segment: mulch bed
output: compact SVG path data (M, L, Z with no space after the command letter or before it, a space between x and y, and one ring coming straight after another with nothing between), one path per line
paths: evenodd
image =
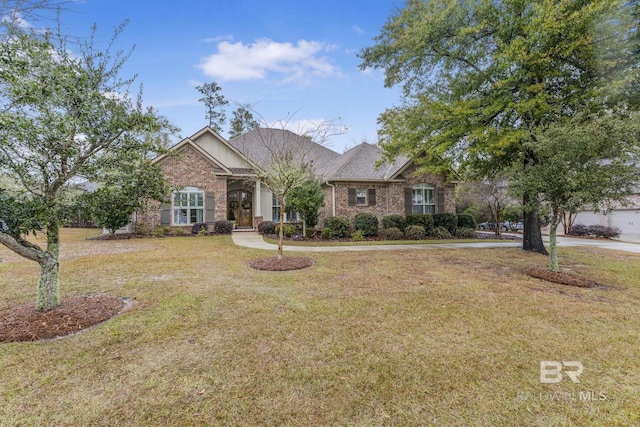
M280 259L276 257L263 258L252 261L249 264L250 267L258 270L267 271L281 271L298 270L312 266L314 262L311 259L302 257L287 257Z
M526 274L532 277L560 284L584 288L593 288L601 286L598 283L592 280L583 278L573 274L562 272L552 272L548 270L535 268L530 268L525 271Z
M59 337L78 332L107 320L121 312L125 307L125 302L122 298L106 295L99 295L95 296L74 296L63 299L58 307L44 312L36 310L35 303L18 306L0 311L0 343L11 342L35 341Z

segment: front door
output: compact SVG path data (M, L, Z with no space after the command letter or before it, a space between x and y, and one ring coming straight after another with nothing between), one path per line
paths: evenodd
M228 218L231 221L235 221L239 227L251 227L253 224L253 217L252 194L251 192L243 190L236 190L228 193L228 205L229 209Z

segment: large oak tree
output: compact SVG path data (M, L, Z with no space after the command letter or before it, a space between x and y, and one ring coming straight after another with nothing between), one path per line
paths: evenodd
M386 86L404 85L403 105L386 110L379 118L381 144L389 158L402 153L421 161L424 166L438 171L465 168L480 176L493 176L518 163L523 168L536 164L535 152L527 148L544 129L579 112L603 110L621 104L632 108L638 96L631 96L637 85L637 36L633 19L633 5L623 0L501 0L408 0L405 6L391 17L375 40L377 44L361 51L361 68L373 67L384 69ZM545 253L536 209L525 214L524 249ZM535 197L527 193L523 200L526 205L536 204Z

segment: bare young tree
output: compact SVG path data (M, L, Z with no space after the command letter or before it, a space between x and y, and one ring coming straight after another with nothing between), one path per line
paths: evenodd
M486 178L471 184L472 191L476 194L478 198L485 206L490 214L491 220L495 225L495 234L501 237L502 229L502 225L504 217L504 211L509 207L515 204L514 199L510 196L506 179L502 177L496 177L492 178Z
M278 121L270 127L259 128L254 130L257 135L251 147L243 147L255 157L262 159L260 167L256 168L257 177L276 197L280 206L278 254L278 260L283 258L283 229L286 197L295 189L316 178L317 172L317 163L322 161L324 152L329 151L325 146L332 137L344 133L344 128L341 124L340 119L324 121L317 123L307 123L298 127L295 132L287 130L292 127L290 119ZM262 118L263 123L268 123Z

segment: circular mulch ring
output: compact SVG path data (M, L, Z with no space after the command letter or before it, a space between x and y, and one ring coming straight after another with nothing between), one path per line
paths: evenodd
M312 266L314 263L312 259L301 257L284 257L280 259L276 257L270 257L268 258L262 258L250 262L249 266L255 269L265 271L283 271L298 270Z
M35 341L55 338L75 333L110 319L125 309L127 304L122 298L107 295L85 296L80 295L63 299L58 307L47 311L37 311L35 303L18 306L0 311L0 343L11 342Z
M592 280L583 278L569 273L559 272L553 272L548 270L535 268L530 268L525 271L526 274L532 277L537 278L551 282L566 285L584 288L591 288L600 287L601 285Z

